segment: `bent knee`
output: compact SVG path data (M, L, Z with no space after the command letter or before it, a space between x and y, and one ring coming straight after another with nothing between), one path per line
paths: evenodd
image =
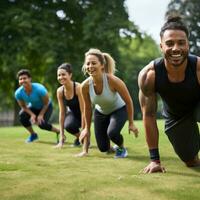
M117 136L115 135L119 135L115 132L117 131L109 131L107 135L108 135L108 136L111 140L115 138Z

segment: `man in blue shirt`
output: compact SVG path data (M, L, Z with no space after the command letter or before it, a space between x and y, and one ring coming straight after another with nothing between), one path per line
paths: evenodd
M25 128L29 131L30 135L26 141L27 142L29 143L34 141L38 139L38 135L34 131L32 127L32 124L36 124L42 129L43 129L57 133L57 139L60 131L55 127L48 123L48 121L52 113L53 109L52 103L51 100L48 95L48 91L46 89L42 84L38 83L32 83L30 71L26 69L21 69L17 74L18 79L20 87L15 91L15 97L18 103L21 108L21 110L19 113L19 117L20 121Z

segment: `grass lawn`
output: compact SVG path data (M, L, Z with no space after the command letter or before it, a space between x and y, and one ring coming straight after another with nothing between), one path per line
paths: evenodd
M24 142L28 135L23 127L18 127L0 128L0 200L82 200L160 200L196 200L200 199L200 169L192 169L185 167L175 154L163 131L164 127L163 121L159 121L160 137L160 151L162 163L166 168L167 173L163 174L159 173L153 174L140 174L139 171L147 165L149 161L148 151L144 136L144 131L141 120L136 122L140 132L139 137L136 139L127 133L127 126L124 127L123 132L125 143L129 153L128 157L124 159L114 159L114 154L107 155L98 151L93 133L92 136L92 146L88 157L82 158L77 158L73 156L80 152L82 148L74 148L70 147L74 138L66 132L67 142L63 149L53 149L56 140L54 134L41 130L35 127L36 132L38 132L40 139L36 142L28 144Z

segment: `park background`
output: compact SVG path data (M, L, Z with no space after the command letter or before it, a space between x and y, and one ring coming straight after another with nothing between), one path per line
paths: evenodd
M54 113L51 120L58 123L58 109L56 97L56 90L59 85L57 81L56 72L59 65L64 62L70 62L73 67L73 79L81 83L85 78L81 70L84 59L84 53L91 47L98 48L105 52L110 53L116 61L117 71L116 75L123 79L127 86L133 99L135 108L135 119L141 119L141 114L138 99L138 91L137 76L142 67L155 58L161 56L159 44L152 35L144 31L144 27L134 22L133 16L129 17L129 10L128 5L131 5L131 1L119 0L102 1L96 0L31 0L27 1L21 0L1 0L0 5L0 72L1 76L0 81L0 121L1 125L19 125L18 116L19 107L14 98L14 92L18 86L18 82L16 78L17 71L23 68L27 68L31 70L33 82L39 82L45 85L49 91L54 103ZM174 0L169 2L165 13L162 17L163 22L166 14L172 12L179 12L183 17L188 26L191 31L190 38L191 52L200 55L200 23L199 0L193 0L189 1L181 0ZM141 13L147 9L135 10L132 8L131 12ZM159 103L158 117L160 117L160 109L161 105ZM151 21L153 28L155 22ZM156 16L156 12L150 14Z
M86 200L147 200L151 199L156 200L198 200L200 196L200 180L199 169L186 168L174 152L164 132L164 120L158 120L158 126L160 133L160 152L162 165L166 167L167 173L163 174L159 173L146 175L138 173L149 163L148 150L145 141L145 134L141 119L141 114L138 101L138 93L137 76L142 67L155 58L161 56L158 40L140 24L128 14L130 2L138 2L133 0L126 1L122 0L0 0L0 7L0 127L0 166L0 199L5 200L64 200ZM67 140L62 150L52 148L56 140L54 135L35 126L34 128L39 134L40 140L28 145L24 143L27 133L19 123L17 116L19 109L14 98L14 92L18 86L15 73L22 68L27 68L31 70L33 76L33 80L43 83L48 89L53 100L55 109L52 119L54 123L58 123L58 110L56 96L56 90L59 85L56 76L57 67L64 62L70 62L73 66L73 76L75 80L80 82L85 79L81 70L84 58L84 54L90 47L95 47L109 53L115 58L118 70L116 75L124 80L134 100L136 124L139 130L139 137L135 139L128 134L127 125L123 128L122 132L129 155L125 160L113 159L113 155L105 155L97 149L92 128L91 148L89 155L85 158L75 158L74 155L80 152L80 148L70 148L74 138L66 132ZM182 15L190 30L190 41L191 53L200 56L200 5L199 0L171 0L167 6L162 18L169 12L178 12ZM133 9L133 12L144 13L146 9ZM140 0L148 7L150 1L158 0ZM155 10L149 14L160 17ZM148 20L153 29L155 21ZM159 102L158 117L160 117L161 104Z

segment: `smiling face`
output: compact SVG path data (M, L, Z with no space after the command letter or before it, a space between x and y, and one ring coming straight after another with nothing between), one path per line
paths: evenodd
M100 63L102 62L100 62L98 57L94 55L89 54L91 55L86 56L85 61L85 65L86 73L87 71L88 75L93 76L101 74L104 68L103 64Z
M189 44L188 39L185 32L180 30L165 30L165 31L161 39L161 43L160 46L166 60L167 64L171 65L174 67L178 67L182 65L187 58L189 51Z
M27 76L29 75L24 74L22 75L20 75L18 79L19 83L20 86L24 86L26 88L30 86L31 84L31 77Z
M58 69L57 72L57 78L58 82L62 85L68 84L71 80L72 74L68 72L64 69Z

